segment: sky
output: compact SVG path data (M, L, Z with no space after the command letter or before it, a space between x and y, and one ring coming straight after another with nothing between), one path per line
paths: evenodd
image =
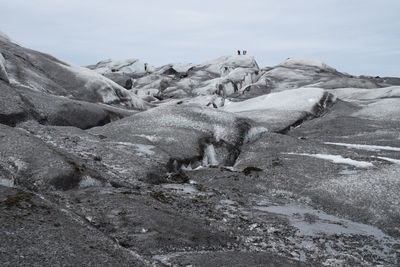
M0 0L0 30L22 45L37 50L48 53L63 60L80 65L89 65L108 58L117 59L138 58L153 65L158 66L173 62L199 63L225 55L235 54L237 50L247 50L249 55L254 55L260 66L274 66L288 58L309 58L318 59L341 71L356 75L400 76L400 0L241 0L203 0L199 1L179 0Z

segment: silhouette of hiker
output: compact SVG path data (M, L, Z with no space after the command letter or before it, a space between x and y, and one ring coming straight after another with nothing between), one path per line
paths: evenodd
M147 71L147 63L144 63L144 69L146 73Z
M247 53L247 51L245 49L243 52L243 55L246 55Z
M241 55L241 51L239 50L237 50L238 55Z

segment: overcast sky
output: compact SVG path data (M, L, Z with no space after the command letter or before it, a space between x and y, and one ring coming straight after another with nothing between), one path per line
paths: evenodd
M0 29L22 45L51 54L66 61L81 65L93 64L103 59L111 58L116 59L139 58L154 65L160 65L172 62L187 62L198 63L224 55L234 54L236 50L243 49L255 56L260 66L274 66L289 57L312 58L319 59L341 71L357 75L364 74L373 75L400 76L400 0L220 0L200 0L196 1L184 0L0 0Z

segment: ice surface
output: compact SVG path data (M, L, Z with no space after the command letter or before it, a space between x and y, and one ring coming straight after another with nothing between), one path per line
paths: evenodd
M62 64L56 63L61 67L66 69L72 72L77 76L86 81L83 89L90 90L96 90L100 94L102 98L102 102L107 104L126 100L125 101L128 105L130 107L144 110L147 109L147 104L143 100L136 96L129 93L129 91L117 84L111 80L96 72L86 68L71 64Z
M172 63L171 65L173 69L180 73L184 73L188 71L190 69L194 67L195 65L191 63Z
M320 61L311 59L288 59L288 60L272 68L268 68L263 75L268 81L268 87L275 91L289 90L304 87L313 87L330 89L341 88L347 88L351 87L358 88L377 88L381 87L374 79L366 77L356 77L346 74L338 72L331 67Z
M130 74L135 73L145 73L146 71L150 71L154 70L154 67L147 65L147 69L145 71L145 63L139 59L114 60L109 59L107 60L101 61L97 63L98 64L92 66L88 66L88 68L92 69L97 72L101 74L111 73L113 72L122 73L126 73Z
M389 98L385 99L382 99L367 105L360 110L352 114L352 116L375 120L385 120L400 121L400 98Z
M5 81L8 82L9 82L9 80L5 66L5 62L6 63L4 58L1 52L0 54L0 79Z
M198 106L178 105L165 105L142 112L112 123L100 128L93 129L96 133L105 135L109 137L115 142L121 142L138 143L138 136L144 136L147 143L156 146L154 147L160 148L174 158L183 159L192 159L195 161L194 157L204 156L205 165L222 163L226 156L227 151L210 145L219 141L225 142L235 146L240 145L250 127L250 121L242 118L232 113L221 111L217 109Z
M242 55L238 56L226 56L220 57L214 60L208 61L203 63L198 66L200 68L205 68L207 71L218 74L222 74L226 73L225 69L226 67L229 72L231 70L239 67L244 68L259 68L258 65L253 56Z
M289 58L280 64L281 66L292 67L296 66L297 65L303 65L307 66L316 67L322 69L328 70L335 71L335 69L331 67L319 60L314 59L294 58Z
M379 88L373 89L369 89L349 88L345 88L330 90L330 92L338 97L338 98L346 100L372 100L384 98L393 98L400 97L400 86L393 86L389 87Z
M214 165L214 166L219 164L216 158L216 154L214 146L211 144L209 145L207 145L206 149L205 149L203 158L202 162L203 166L205 166Z
M351 101L357 103L362 109L352 114L352 116L375 120L400 120L400 86L392 86L390 87L371 89L344 88L340 89L330 90L330 92L338 97L347 101Z
M264 95L240 102L227 102L223 110L233 112L238 112L260 110L272 109L288 111L303 111L312 113L314 106L319 103L326 93L325 90L318 88L301 88L281 92Z

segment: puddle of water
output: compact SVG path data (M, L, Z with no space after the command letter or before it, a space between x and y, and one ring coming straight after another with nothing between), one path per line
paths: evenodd
M269 212L287 216L291 224L299 229L298 235L309 236L316 236L322 234L326 234L330 235L337 234L344 234L373 236L378 239L392 239L377 228L369 225L358 223L345 219L330 215L322 211L296 205L288 205L286 206L271 206L267 207L263 206L256 206L255 209L261 211Z

